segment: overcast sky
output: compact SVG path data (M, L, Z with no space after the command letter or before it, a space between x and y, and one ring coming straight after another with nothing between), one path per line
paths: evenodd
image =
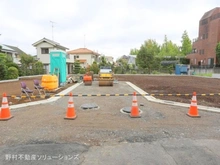
M0 43L18 47L27 53L32 55L36 55L36 49L31 45L42 38L52 39L71 50L84 47L98 52L99 53L116 58L125 54L129 54L131 48L138 48L148 39L154 39L161 45L166 34L168 38L179 46L184 29L188 32L190 39L198 37L198 29L199 21L205 12L220 6L220 0L58 0L0 0ZM51 20L53 23L53 36L52 33L52 25Z

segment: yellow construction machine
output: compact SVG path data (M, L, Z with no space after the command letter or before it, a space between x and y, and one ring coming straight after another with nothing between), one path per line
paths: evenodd
M99 79L98 77L99 82L99 86L113 86L114 75L110 66L101 66L100 68L99 75Z

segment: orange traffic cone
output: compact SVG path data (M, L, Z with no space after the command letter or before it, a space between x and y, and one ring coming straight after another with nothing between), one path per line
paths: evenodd
M141 117L139 113L139 107L138 109L137 99L136 92L134 92L133 95L132 105L131 110L130 117L133 118L140 118Z
M10 119L14 116L11 116L10 111L8 104L8 100L6 94L7 93L3 93L2 104L0 114L0 121L5 121Z
M64 119L67 119L72 120L76 118L77 116L76 115L74 106L72 93L70 91L70 97L68 102L68 106L66 116Z
M189 110L189 112L187 114L188 116L197 118L201 117L200 115L199 117L197 105L196 92L193 92L193 94L191 104Z

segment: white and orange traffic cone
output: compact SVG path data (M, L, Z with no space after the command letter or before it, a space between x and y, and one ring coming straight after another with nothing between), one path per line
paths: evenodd
M71 92L70 93L70 97L68 101L68 104L66 116L64 119L67 119L72 120L76 118L77 117L75 111L73 100L73 96Z
M197 102L196 96L196 92L193 92L193 94L190 107L189 110L189 112L187 114L188 116L196 118L200 118L201 117L198 113Z
M139 111L137 100L136 92L134 92L133 95L132 105L131 110L130 117L133 118L140 118L141 117Z
M8 102L7 96L6 93L3 93L2 104L0 114L0 121L5 121L10 119L14 116L11 116L9 107Z

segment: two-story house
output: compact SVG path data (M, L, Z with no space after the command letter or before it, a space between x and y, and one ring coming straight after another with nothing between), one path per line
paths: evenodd
M7 54L9 56L10 56L14 63L18 64L19 65L21 64L20 61L21 58L19 57L23 54L27 54L26 53L17 47L9 45L1 44L0 44L2 48L0 51L1 52Z
M51 72L50 69L50 54L49 56L50 51L55 50L60 50L65 52L69 49L67 47L63 46L56 42L48 39L46 38L44 38L38 41L33 44L32 44L35 48L36 46L37 54L37 59L43 63L44 64L44 68L47 72L47 73ZM66 62L67 72L68 74L72 73L74 60L74 56L68 55L67 53L66 58Z
M85 67L85 68L90 65L95 61L97 62L98 60L98 58L100 54L91 50L90 50L86 48L80 48L78 49L67 51L67 54L74 56L74 60L77 61L79 61L81 66L81 67Z

